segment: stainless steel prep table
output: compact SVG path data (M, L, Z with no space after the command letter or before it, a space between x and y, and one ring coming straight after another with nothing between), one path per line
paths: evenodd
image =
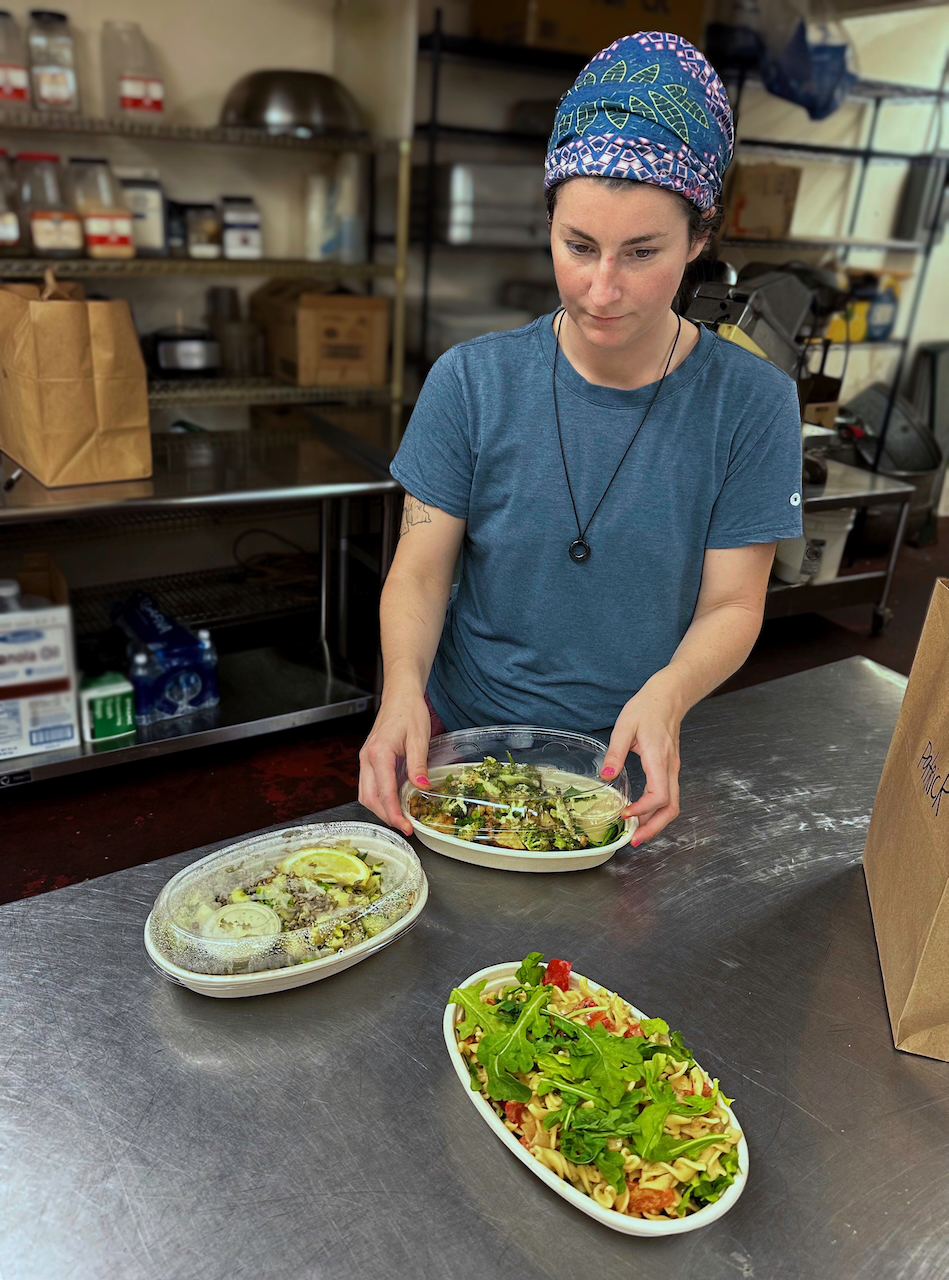
M396 945L335 978L282 995L218 1002L173 986L148 967L140 938L145 914L168 876L208 850L197 850L0 909L3 963L0 975L0 1272L9 1280L226 1280L236 1277L559 1278L704 1280L943 1280L949 1271L949 1207L943 1185L949 1141L949 1065L896 1052L892 1047L860 859L874 792L906 681L865 659L856 658L710 700L689 716L683 731L683 813L668 834L591 872L537 877L479 869L423 853L433 895L417 928ZM573 960L577 968L673 1021L735 1102L751 1147L750 1184L733 1212L706 1230L659 1242L622 1237L602 1228L553 1195L502 1148L462 1093L441 1039L441 1015L451 986L485 964L520 957L532 947ZM352 804L325 816L355 816Z

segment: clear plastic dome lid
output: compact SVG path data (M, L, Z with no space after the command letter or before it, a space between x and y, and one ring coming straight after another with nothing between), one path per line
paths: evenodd
M427 789L408 779L404 760L400 765L399 784L403 811L416 822L445 836L515 850L553 853L608 845L619 838L625 827L620 813L629 802L629 785L625 769L608 782L600 777L607 745L584 735L525 726L498 726L453 732L433 738L429 746Z
M148 922L149 943L167 963L195 974L228 975L275 969L326 958L369 939L381 939L418 901L424 882L420 861L408 843L395 833L365 822L325 824L306 824L241 841L204 858L178 872L159 893Z

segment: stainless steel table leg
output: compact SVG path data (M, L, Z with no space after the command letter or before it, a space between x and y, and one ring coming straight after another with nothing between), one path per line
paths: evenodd
M900 550L903 544L912 496L911 494L901 505L901 511L894 541L892 546L881 596L874 610L872 629L873 635L879 635L892 616L892 612L886 607Z
M348 615L349 593L349 543L350 521L350 500L344 497L340 504L339 524L338 603L338 630L337 645L339 653L344 659L348 657Z
M328 638L330 547L330 501L325 499L321 503L321 535L320 546L321 568L319 640L322 648L328 684L328 690L332 687L333 679L332 660Z

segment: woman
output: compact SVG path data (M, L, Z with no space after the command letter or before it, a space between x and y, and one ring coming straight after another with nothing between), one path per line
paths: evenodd
M733 125L724 86L700 52L676 35L644 31L618 41L592 59L560 104L547 156L546 180L553 263L563 310L520 328L456 346L434 364L390 471L406 490L400 541L380 602L385 681L380 711L361 755L360 800L384 820L411 833L396 796L395 760L405 756L410 776L424 787L430 733L476 725L521 723L611 735L601 775L612 778L634 750L644 766L645 791L625 812L640 818L634 845L653 837L678 814L679 728L686 711L742 666L759 632L775 540L800 536L801 420L794 383L773 365L677 316L671 308L687 265L701 253L714 227L723 177L733 149ZM460 552L460 581L451 601L453 570Z

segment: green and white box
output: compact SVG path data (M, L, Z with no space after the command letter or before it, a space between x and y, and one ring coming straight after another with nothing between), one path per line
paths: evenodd
M84 679L79 692L81 728L84 741L95 742L126 735L135 732L134 699L132 684L124 677L116 673L109 673L92 679Z

